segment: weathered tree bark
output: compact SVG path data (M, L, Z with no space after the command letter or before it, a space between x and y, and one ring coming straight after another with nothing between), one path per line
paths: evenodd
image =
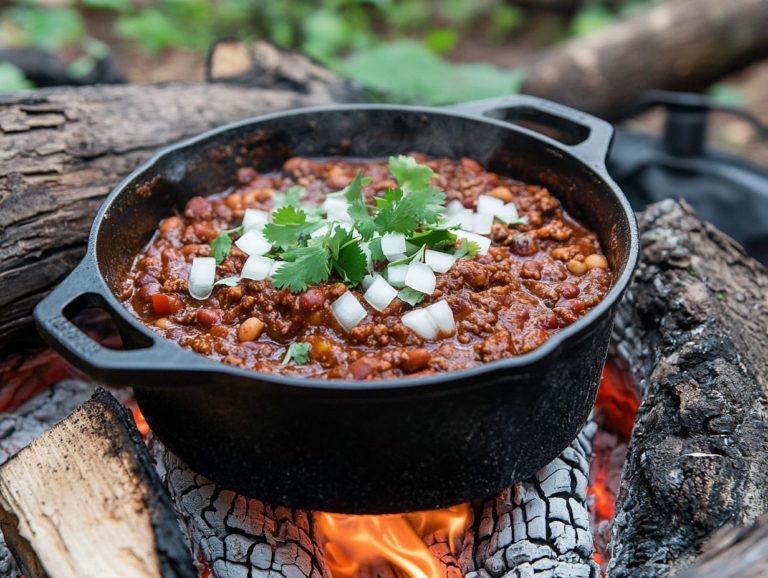
M589 112L609 117L615 116L632 103L642 91L649 89L696 90L705 87L719 78L757 60L768 57L768 35L764 32L768 17L768 3L763 0L667 0L626 20L609 26L585 37L560 44L533 59L525 68L526 76L522 89L525 93L552 99Z
M340 101L355 94L339 79L297 55L290 59L291 75L284 71L279 55L272 54L273 59L261 67L267 81L290 89L253 88L228 84L173 83L162 85L134 85L52 89L20 93L0 99L0 288L0 348L21 331L31 327L31 308L75 265L83 253L91 222L103 197L118 181L159 147L217 125L274 110Z
M153 467L148 453L130 416L106 390L97 390L91 399L0 467L0 524L6 541L22 564L28 578L79 578L83 576L122 576L134 578L196 578L197 572L166 493Z
M628 358L644 393L625 466L613 532L613 557L608 571L611 578L664 577L690 566L706 539L725 524L748 525L768 509L768 337L768 271L731 240L711 226L698 220L688 206L670 200L649 207L639 218L643 248L638 272L623 304L616 329L622 335L620 350Z

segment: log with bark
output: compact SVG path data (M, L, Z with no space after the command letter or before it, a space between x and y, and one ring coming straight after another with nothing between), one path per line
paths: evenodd
M667 0L629 18L603 28L587 36L563 43L533 57L524 67L526 75L522 88L523 92L561 102L582 110L613 118L623 112L646 89L698 90L752 62L768 57L768 35L764 32L768 17L768 3L763 0Z
M749 525L768 508L768 271L723 233L696 218L689 206L670 200L651 206L638 217L643 247L639 270L623 304L617 326L622 354L627 357L645 394L630 443L621 486L613 534L613 558L608 572L612 578L647 578L673 575L692 563L708 537L725 524Z
M150 456L129 414L112 395L99 388L91 398L66 418L31 443L0 467L0 528L28 578L79 578L83 576L122 576L134 578L195 578L197 571L168 497L151 462ZM76 396L71 394L61 401L65 404L71 403Z
M35 304L72 269L83 254L88 232L101 200L118 181L161 146L224 123L280 109L330 103L360 96L343 81L300 56L280 58L280 52L263 51L259 78L265 87L249 87L231 84L174 83L159 85L126 85L52 89L18 93L0 98L0 288L0 348L9 343L14 337L31 328L31 311Z

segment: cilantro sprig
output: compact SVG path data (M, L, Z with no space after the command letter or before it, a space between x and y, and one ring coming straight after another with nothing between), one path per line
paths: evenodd
M299 365L303 365L309 362L309 355L311 348L311 344L304 342L295 342L290 344L282 361L282 365L287 365L292 360Z
M275 207L271 222L265 225L262 234L274 246L269 256L284 261L271 278L273 286L280 288L287 287L293 292L303 292L310 285L318 284L335 275L348 286L356 286L367 273L373 273L372 264L386 259L381 250L381 236L390 233L404 234L409 248L405 262L423 258L425 248L453 252L457 256L474 256L479 250L476 244L465 241L458 245L456 233L442 224L446 194L432 183L436 175L430 167L418 164L412 157L400 156L389 158L388 168L398 185L375 198L373 205L365 201L364 188L372 182L359 171L347 187L327 197L345 199L350 223L340 223L321 217L326 214L324 208L301 203L307 191L301 187L292 187L274 196ZM222 232L210 245L218 265L225 259L231 248L232 236L243 232L242 226ZM414 306L424 297L417 292L406 289L401 292L400 298Z

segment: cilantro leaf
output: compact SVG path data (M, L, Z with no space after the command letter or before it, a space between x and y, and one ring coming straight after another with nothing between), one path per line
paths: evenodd
M272 216L272 222L267 224L264 228L263 233L266 239L274 245L287 248L298 243L302 238L321 226L319 222L308 222L306 213L302 210L290 205L281 208L274 212Z
M300 202L301 198L306 195L306 189L299 186L292 186L284 192L274 194L272 198L274 207L275 209L287 206L292 206L299 209L303 208Z
M418 164L414 158L407 156L402 155L389 158L389 171L394 177L402 189L411 192L425 190L429 185L430 180L436 175L430 167Z
M440 220L443 210L443 204L445 200L445 193L435 187L428 186L424 189L411 192L404 196L400 190L389 191L382 197L376 199L378 212L374 221L377 230L383 233L392 232L402 233L408 235L415 231L422 224L434 224Z
M311 349L311 344L304 342L296 342L291 344L290 344L282 361L282 365L287 365L292 360L299 365L305 365L309 360L309 353Z
M341 247L339 251L338 258L333 264L333 268L346 283L354 286L360 282L367 272L367 257L357 242L351 242Z
M371 254L371 259L373 262L386 260L386 257L383 252L381 248L381 237L377 237L372 239L369 243L369 250Z
M407 241L416 245L421 246L425 245L433 249L445 249L454 247L457 239L456 234L448 229L427 229L423 231L415 233L408 238Z
M405 287L399 291L397 296L398 298L412 306L416 305L422 301L425 295L422 293L409 287Z
M292 360L299 365L303 365L309 362L309 353L311 349L311 344L303 342L295 342L290 345L282 361L282 365L287 365Z
M210 244L212 251L212 255L216 261L216 265L219 266L228 257L232 244L231 234L240 234L243 230L242 226L231 229L221 231L219 234Z
M461 243L454 253L453 253L455 257L459 258L468 257L473 257L480 253L480 248L478 244L473 241L469 241L466 239L462 239Z
M357 174L351 183L342 191L347 201L351 202L363 198L362 191L362 187L370 184L372 180L370 177L363 177L362 170L358 170Z
M287 262L279 268L272 279L272 285L277 288L289 287L292 292L300 292L305 290L309 284L317 284L328 279L330 272L329 258L331 254L326 247L318 245L303 247L298 247L285 252L281 257Z

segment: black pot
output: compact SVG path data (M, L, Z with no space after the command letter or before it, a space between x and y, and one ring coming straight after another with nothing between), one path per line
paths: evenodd
M153 432L192 468L231 489L278 504L319 510L354 513L385 513L444 507L491 493L534 472L558 455L575 437L593 406L616 306L631 277L639 253L635 220L627 201L605 171L604 160L613 134L609 124L577 111L529 96L480 101L446 109L375 105L334 106L282 112L232 124L164 149L121 182L106 199L93 224L86 256L76 270L36 307L35 316L42 334L68 360L91 376L113 386L131 386ZM161 218L182 207L191 196L215 193L228 187L238 166L274 171L291 155L378 157L415 151L437 156L474 158L490 170L549 186L572 214L597 232L617 281L602 303L531 353L459 371L423 377L369 382L317 380L257 373L213 361L156 336L125 310L115 296L135 254L146 244ZM68 320L79 310L94 306L106 309L115 321L128 350L109 350L92 341ZM558 133L560 141L507 121L511 120Z

